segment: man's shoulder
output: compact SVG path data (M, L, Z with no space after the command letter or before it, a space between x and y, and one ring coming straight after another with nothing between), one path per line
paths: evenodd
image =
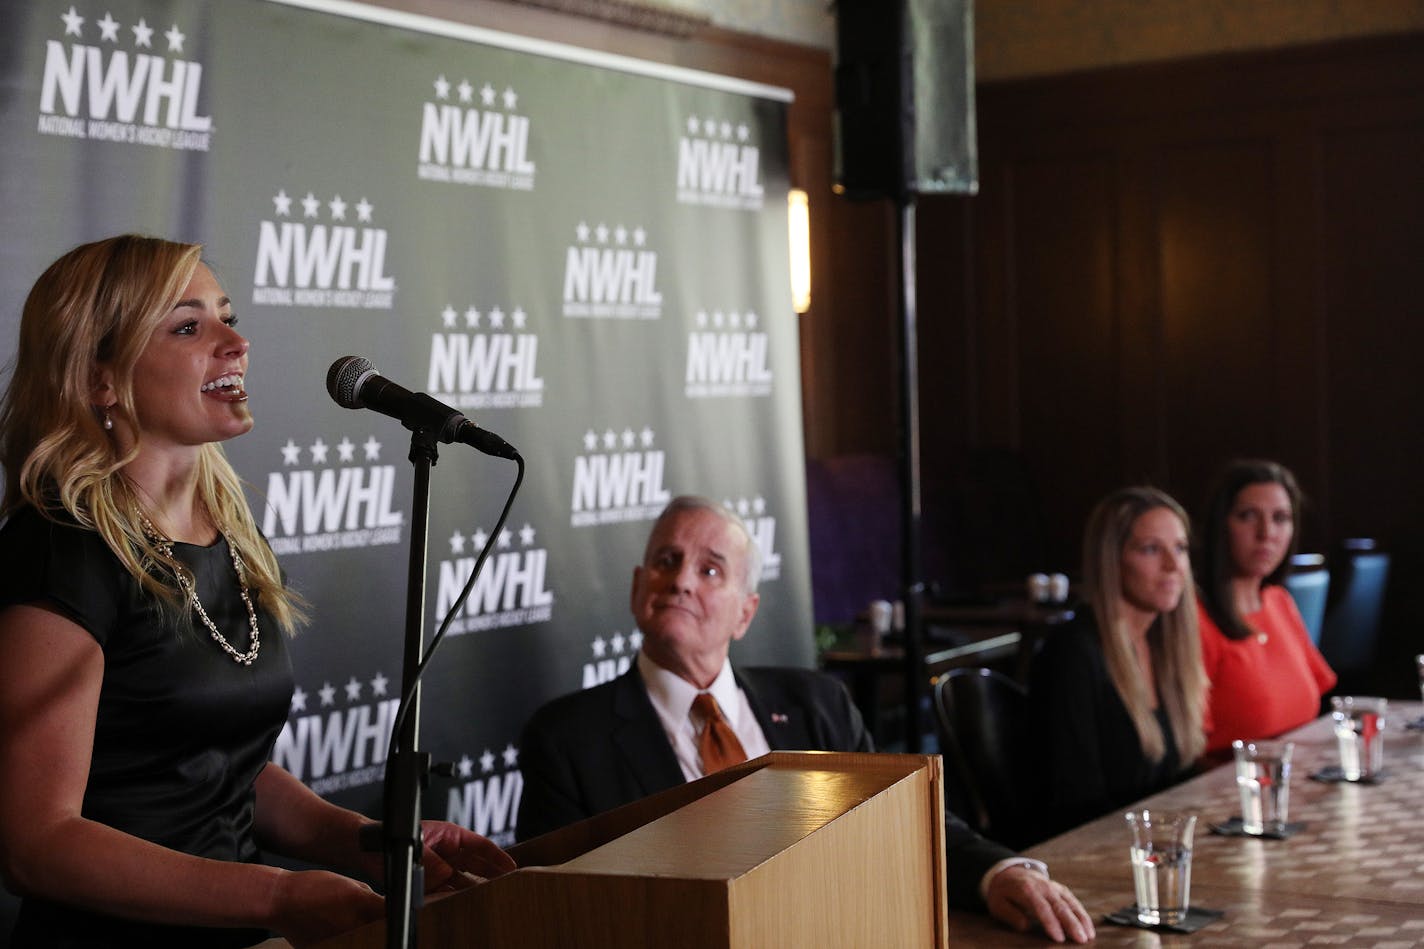
M792 694L827 695L843 692L845 687L840 680L829 674L819 670L799 667L773 666L736 666L735 673L754 688L773 689Z
M616 679L553 698L535 710L526 724L526 730L553 730L584 727L595 722L603 723L613 711L617 694L628 686L623 681L625 675Z

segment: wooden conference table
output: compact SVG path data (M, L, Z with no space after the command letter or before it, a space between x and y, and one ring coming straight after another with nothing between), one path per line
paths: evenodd
M1420 718L1424 704L1391 701L1385 733L1385 780L1372 786L1311 781L1309 774L1339 761L1328 715L1285 736L1295 742L1290 790L1289 819L1307 826L1284 841L1215 835L1208 826L1240 814L1233 764L1228 763L1135 805L1197 813L1191 885L1192 905L1224 911L1226 915L1192 935L1166 934L1102 922L1103 916L1133 903L1127 828L1118 810L1028 850L1026 854L1048 862L1053 877L1071 887L1095 920L1098 946L1216 946L1287 947L1334 946L1397 949L1424 945L1424 731L1404 730L1403 723ZM1042 947L1050 945L1041 934L1016 934L977 914L950 912L951 946Z

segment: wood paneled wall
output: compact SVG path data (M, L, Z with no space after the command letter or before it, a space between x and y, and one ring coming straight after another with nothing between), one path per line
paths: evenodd
M1124 482L1149 481L1165 487L1194 509L1217 465L1239 454L1277 458L1295 470L1311 500L1302 535L1307 549L1322 549L1345 536L1377 536L1395 553L1396 575L1424 567L1424 497L1413 458L1424 421L1424 35L980 86L981 195L970 200L924 199L920 206L920 303L927 517L952 507L955 472L969 452L997 446L1021 454L1042 491L1049 567L1073 568L1082 522L1095 499ZM1419 607L1399 601L1395 611L1401 650L1424 648Z

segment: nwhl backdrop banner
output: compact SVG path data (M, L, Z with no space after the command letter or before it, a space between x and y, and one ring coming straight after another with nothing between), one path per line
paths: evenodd
M0 48L0 193L7 239L0 247L0 357L9 369L24 295L46 265L75 244L131 230L203 243L253 345L247 385L257 428L226 447L247 482L257 519L316 618L293 644L298 690L273 758L325 796L374 814L399 687L413 488L408 432L391 418L338 407L325 393L326 368L344 354L365 355L384 376L445 401L517 446L529 464L525 484L484 572L424 679L421 747L456 769L427 790L424 811L510 842L520 791L518 730L538 704L624 672L639 645L627 594L653 516L676 493L701 493L735 507L752 526L766 563L761 612L735 658L743 662L809 665L813 658L796 328L787 277L785 92L725 78L659 67L346 3L170 0L21 0L8 6ZM513 483L514 464L445 445L432 474L426 638L454 603Z

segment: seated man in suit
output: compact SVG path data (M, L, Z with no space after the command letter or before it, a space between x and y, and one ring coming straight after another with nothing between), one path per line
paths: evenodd
M746 633L758 606L759 551L739 517L712 501L686 496L674 499L655 522L641 565L634 569L630 606L643 637L636 663L619 679L557 699L535 712L521 739L522 796L516 830L520 840L533 837L773 750L873 751L872 742L842 683L817 671L789 668L731 668L728 659L729 645ZM951 906L987 909L995 918L1021 931L1036 925L1056 941L1093 939L1091 919L1070 890L1048 878L1046 868L977 835L952 815L947 820L948 895Z

